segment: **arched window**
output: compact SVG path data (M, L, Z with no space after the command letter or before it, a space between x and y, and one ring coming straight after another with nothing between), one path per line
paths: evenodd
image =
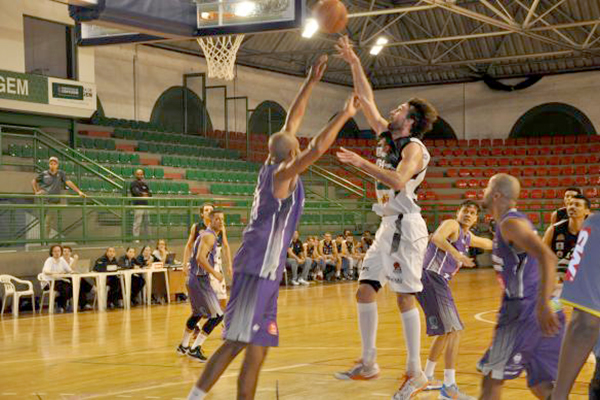
M424 138L428 140L443 139L457 139L456 135L451 125L446 122L443 118L439 117L436 122L435 122L431 131L426 134Z
M538 136L567 135L592 135L597 133L592 123L586 115L578 109L567 104L561 103L547 103L532 108L520 117L513 127L510 133L510 138Z
M272 101L264 101L257 106L251 116L249 122L249 130L251 134L265 134L270 135L279 132L284 126L287 115L286 111L279 103Z
M160 125L171 131L177 132L202 133L213 130L210 118L203 102L194 92L181 86L175 86L168 89L161 94L156 102L152 111L150 122L156 124ZM185 127L184 95L184 90L187 97L187 110L188 114L187 123L187 127Z

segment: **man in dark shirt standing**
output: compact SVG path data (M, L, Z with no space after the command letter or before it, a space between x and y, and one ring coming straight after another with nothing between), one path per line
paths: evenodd
M59 161L57 157L49 157L49 168L39 173L37 177L32 180L32 187L35 195L60 195L63 189L67 186L74 191L81 197L85 197L85 195L72 181L68 179L65 172L59 169ZM56 210L47 210L45 214L45 228L46 238L50 238L51 229L54 227L56 219ZM46 203L51 204L60 204L60 198L50 198L42 200Z
M134 209L133 235L135 238L139 237L141 232L146 239L149 235L149 210L145 209ZM144 180L144 171L141 169L136 169L135 174L136 180L132 181L130 186L130 190L132 197L139 197L144 198L153 197L147 184ZM132 204L139 206L148 206L148 200L134 200Z

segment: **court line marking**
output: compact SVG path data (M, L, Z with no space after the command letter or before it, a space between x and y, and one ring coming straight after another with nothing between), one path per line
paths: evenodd
M479 321L495 325L496 323L496 321L489 320L482 317L482 316L490 313L494 313L497 311L495 310L491 310L482 312L479 313L474 315L474 318Z
M166 383L158 385L141 387L140 388L125 390L117 392L112 392L104 394L97 394L89 396L82 396L81 399L91 399L105 397L116 397L123 394L141 392L161 388L172 386L176 386L184 384L190 384L196 381L196 379L190 380L189 379L183 381ZM297 364L286 366L265 369L260 372L273 372L298 368L309 366L310 364L305 363L303 364ZM235 377L239 376L239 372L222 375L220 379Z

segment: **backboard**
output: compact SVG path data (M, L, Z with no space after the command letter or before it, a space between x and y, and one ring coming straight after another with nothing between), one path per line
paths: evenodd
M128 0L98 0L97 4L86 6L69 5L70 16L77 22L77 37L79 45L86 46L190 39L196 37L297 29L301 27L304 18L305 0Z

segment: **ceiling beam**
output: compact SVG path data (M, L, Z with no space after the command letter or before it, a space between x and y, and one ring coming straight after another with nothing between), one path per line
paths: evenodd
M420 5L414 6L393 8L389 8L378 10L373 10L361 12L357 12L348 14L348 18L357 18L370 17L382 15L393 14L406 13L420 11L429 10L437 7L437 5Z
M539 4L540 0L534 0L534 1L528 11L528 13L522 25L523 29L527 29L532 18Z
M561 32L556 28L551 26L553 25L548 22L542 18L541 20L543 24L547 27L548 27L559 36L568 43L573 46L580 46L565 34ZM530 10L528 11L531 12L531 9L524 4L519 0L516 0L517 4L526 10ZM536 17L538 16L534 11L533 15Z
M488 2L487 0L480 0L480 3L487 7L489 9L495 14L499 16L507 23L512 25L516 25L512 17L508 16Z
M544 12L533 21L527 26L530 27L536 25L540 20L557 8L567 0L559 0L558 2Z

